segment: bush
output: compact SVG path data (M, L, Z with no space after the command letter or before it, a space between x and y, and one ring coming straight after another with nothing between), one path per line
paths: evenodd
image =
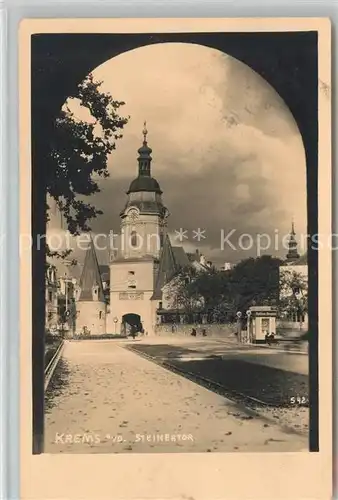
M48 331L45 334L45 344L48 345L56 343L59 343L62 339L61 335L59 333L55 334L53 334Z

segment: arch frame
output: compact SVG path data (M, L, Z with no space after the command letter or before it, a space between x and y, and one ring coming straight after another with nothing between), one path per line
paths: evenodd
M48 156L47 152L48 138L53 132L54 118L67 98L75 94L77 86L89 72L113 57L133 49L157 43L175 42L196 44L216 49L239 60L254 70L272 86L288 106L295 119L302 137L306 156L308 235L318 234L318 31L294 32L207 33L159 33L137 34L36 34L31 37L31 64L32 184L32 282L34 286L32 292L33 356L35 360L33 370L33 453L41 453L43 449L43 395L38 380L43 369L43 337L45 317L45 283L44 274L45 248L37 236L46 232L45 212L40 208L46 205L46 187L45 168ZM309 347L310 419L310 451L319 451L318 419L318 252L310 246L308 251L309 279L309 328L311 332Z

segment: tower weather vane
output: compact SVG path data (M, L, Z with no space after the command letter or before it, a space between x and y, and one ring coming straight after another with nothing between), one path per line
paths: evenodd
M148 131L146 127L146 121L144 121L143 136L144 134L144 142L146 142Z

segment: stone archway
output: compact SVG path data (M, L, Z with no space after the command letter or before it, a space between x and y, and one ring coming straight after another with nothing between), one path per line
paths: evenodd
M37 237L46 233L45 212L40 208L45 205L45 194L47 182L45 165L48 161L48 148L50 136L54 130L54 119L65 100L76 92L77 86L91 70L111 58L124 52L149 44L170 42L193 43L210 47L232 56L245 63L272 85L287 105L294 116L303 139L307 164L308 198L308 233L318 234L317 179L318 166L317 161L318 116L317 95L318 91L317 70L317 32L308 32L270 32L164 33L78 34L40 33L31 37L31 80L32 98L31 102L32 124L31 140L32 144L32 227L32 272L34 285L32 291L32 322L34 326L32 334L32 346L34 358L33 371L33 453L41 453L43 449L44 419L44 397L43 374L44 370L45 284L45 240ZM311 330L310 363L312 367L310 378L314 396L313 401L317 402L318 376L317 340L318 332L317 274L318 260L316 249L309 248L309 263L314 271L309 275L309 303L312 311ZM317 447L318 433L314 432L311 438L314 443L312 449ZM314 411L314 428L318 427L317 418Z
M141 316L135 313L127 313L122 316L121 327L121 334L129 336L138 335L142 332L143 328L141 317Z

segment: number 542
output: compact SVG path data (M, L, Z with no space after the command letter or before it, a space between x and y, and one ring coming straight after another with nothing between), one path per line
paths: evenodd
M307 402L307 398L306 397L302 397L298 396L296 397L291 397L290 400L291 404L305 404Z

